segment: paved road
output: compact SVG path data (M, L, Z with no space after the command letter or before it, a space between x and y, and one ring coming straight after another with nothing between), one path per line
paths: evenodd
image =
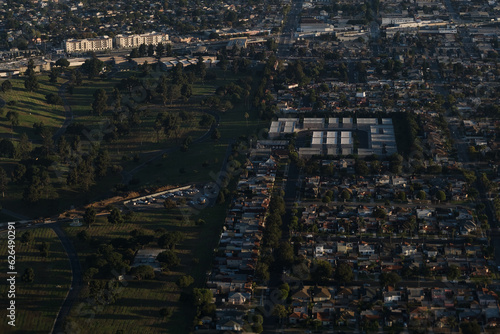
M390 205L386 205L384 201L380 201L366 202L358 201L354 202L352 201L348 202L338 201L332 201L328 203L329 207L335 206L339 206L344 205L348 207L363 206L371 207L376 206L392 207L411 208L421 207L436 208L454 208L458 206L467 206L466 204L462 205L447 202L438 204L434 203L420 203L416 202L412 203L393 203L392 201ZM304 200L299 203L303 206L310 204L326 205L320 201L308 200Z
M290 50L295 42L295 33L299 24L301 10L302 8L302 0L296 0L292 2L290 10L288 14L286 22L281 32L281 34L278 38L278 45L277 56L281 58L285 58L291 54Z
M68 316L73 305L78 298L83 283L82 276L82 271L79 259L76 251L71 241L63 231L59 224L51 224L50 226L58 236L64 248L68 255L72 271L72 280L71 287L59 311L53 327L52 334L65 333L64 328L65 318Z
M23 215L24 214L17 213L7 209L3 208L2 210L1 208L1 212L7 215L22 221L23 220L30 220L32 219L28 217Z
M66 99L66 92L69 81L68 81L63 84L59 87L58 94L61 98L62 99L65 112L65 120L63 124L56 132L53 136L53 140L56 141L58 140L60 136L64 134L67 128L72 122L74 117L73 114L71 107L68 103Z

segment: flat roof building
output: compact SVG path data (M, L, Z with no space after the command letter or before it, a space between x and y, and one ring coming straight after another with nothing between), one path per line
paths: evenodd
M113 39L108 36L104 36L99 38L77 39L65 40L64 45L65 51L69 53L79 52L83 52L100 51L109 50L113 48Z
M126 35L120 34L115 36L115 44L116 48L131 48L138 47L143 44L148 45L157 45L160 43L166 43L169 39L168 34L157 32L150 32L152 33L140 34Z

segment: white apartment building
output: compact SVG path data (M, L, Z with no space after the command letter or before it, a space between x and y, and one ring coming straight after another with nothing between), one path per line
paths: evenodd
M116 48L129 48L138 47L142 44L149 45L156 45L160 43L166 43L169 39L168 34L161 33L157 32L153 32L149 33L143 34L125 35L121 34L115 36L115 44Z
M113 41L111 37L104 36L98 38L78 39L66 40L64 44L65 44L65 51L69 53L74 52L79 52L100 51L105 50L112 49L113 45Z

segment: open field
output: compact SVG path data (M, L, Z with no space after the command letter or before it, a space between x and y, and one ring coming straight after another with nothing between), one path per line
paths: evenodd
M120 287L116 302L95 310L95 315L90 322L78 304L74 306L68 322L76 330L80 328L87 332L114 333L118 330L134 332L135 328L143 328L142 333L186 333L196 313L190 303L179 301L182 290L174 283L181 275L191 275L195 280L194 286L203 288L226 213L226 205L219 205L199 212L195 211L188 213L189 221L185 220L186 216L177 209L170 211L163 210L139 212L134 222L116 226L108 224L105 217L98 217L97 223L90 228L65 226L65 231L73 240L85 271L85 257L95 253L99 244L109 244L112 238L130 238L130 232L137 229L154 236L154 241L145 247L157 247L158 233L154 231L161 227L169 231L180 231L187 237L175 250L182 264L154 280L128 281ZM188 102L164 106L150 103L142 105L145 110L138 126L132 128L130 134L122 137L111 143L102 142L103 146L109 149L113 163L122 165L126 171L131 170L165 149L178 147L188 135L195 140L208 130L197 125L204 111L200 103L204 96L212 95L217 87L239 77L228 74L226 80L219 79L193 86L193 98ZM133 176L134 182L130 188L155 187L163 185L213 181L220 170L230 144L241 137L258 138L259 129L266 127L266 122L260 121L256 112L249 111L243 103L236 105L234 109L221 114L218 129L222 137L216 141L210 138L200 143L193 143L187 151L177 149L147 164ZM52 179L53 187L38 204L26 208L21 199L24 186L9 185L8 197L1 202L6 208L32 216L46 216L50 213L68 209L71 205L78 206L111 196L113 187L122 180L118 173L102 179L88 192L75 191L66 187L64 178ZM94 90L104 88L110 96L112 88L119 78L109 79L84 80L84 85L74 88L74 93L68 99L76 116L75 121L93 128L103 119L89 114ZM161 111L185 111L193 116L191 122L183 124L176 139L160 138L159 144L153 127L156 114ZM84 229L88 231L93 241L89 243L80 241L75 235ZM159 310L163 308L171 309L173 313L170 318L160 317ZM193 223L200 217L207 223L199 227ZM5 161L6 169L12 170L15 161ZM246 111L250 117L245 118Z
M71 284L71 273L70 264L61 243L52 229L46 228L31 229L35 240L29 245L20 243L21 230L16 237L16 269L17 273L16 282L16 323L15 332L7 323L5 316L0 325L0 333L48 333L52 328L55 318ZM5 283L7 270L7 234L1 234L0 239L0 271L0 277ZM21 278L25 270L30 267L34 269L35 278L33 283L24 283ZM2 297L3 315L8 301L7 294L8 289L6 284L1 284L0 291ZM48 258L41 257L38 247L44 241L49 244L49 254Z
M57 94L61 79L59 79L59 83L49 83L48 76L37 76L40 88L35 92L28 92L24 86L25 77L20 77L9 79L12 84L12 90L5 93L0 92L0 97L5 100L7 104L3 109L3 114L0 118L0 136L10 138L11 131L14 138L18 138L21 133L26 133L31 140L38 139L32 127L35 122L42 122L52 130L55 131L61 126L64 121L64 109L62 105L51 105L46 102L45 96L50 93ZM10 123L5 116L10 111L18 112L19 116L19 125L12 128Z
M155 230L161 227L168 231L181 231L187 239L176 247L176 252L181 261L181 265L168 273L160 279L154 280L128 281L121 286L116 302L111 305L106 305L102 311L98 312L93 320L89 322L74 309L70 320L77 328L89 328L89 330L97 330L101 333L114 333L120 329L126 332L134 332L134 328L141 328L141 333L157 333L164 332L177 334L186 333L189 326L194 316L194 310L189 304L179 303L180 290L174 282L182 275L187 274L195 278L195 286L201 287L205 282L206 271L210 268L214 248L217 244L219 234L224 220L225 206L220 205L213 208L204 209L200 214L190 217L192 222L201 217L207 222L202 226L197 226L193 224L186 224L180 211L176 209L168 212L164 209L138 213L135 222L116 226L107 223L104 217L99 217L97 223L90 228L65 226L65 231L72 237L82 261L95 250L86 243L79 241L76 237L77 233L85 229L97 243L108 243L111 239L121 237L128 238L131 231L135 229L142 229L145 233L153 235ZM158 311L162 308L170 308L174 311L170 319L161 318ZM158 247L155 240L145 247Z

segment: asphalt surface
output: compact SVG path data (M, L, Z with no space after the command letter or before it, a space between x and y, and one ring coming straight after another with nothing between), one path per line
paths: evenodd
M64 333L65 318L68 316L73 305L78 299L79 294L83 284L82 275L82 271L79 259L76 251L69 237L66 236L59 224L51 224L51 227L59 238L68 256L70 262L72 273L72 278L71 287L59 311L53 327L52 334Z
M22 221L23 220L30 220L32 219L19 213L14 212L10 210L4 208L0 210L2 211L1 212L7 215Z

